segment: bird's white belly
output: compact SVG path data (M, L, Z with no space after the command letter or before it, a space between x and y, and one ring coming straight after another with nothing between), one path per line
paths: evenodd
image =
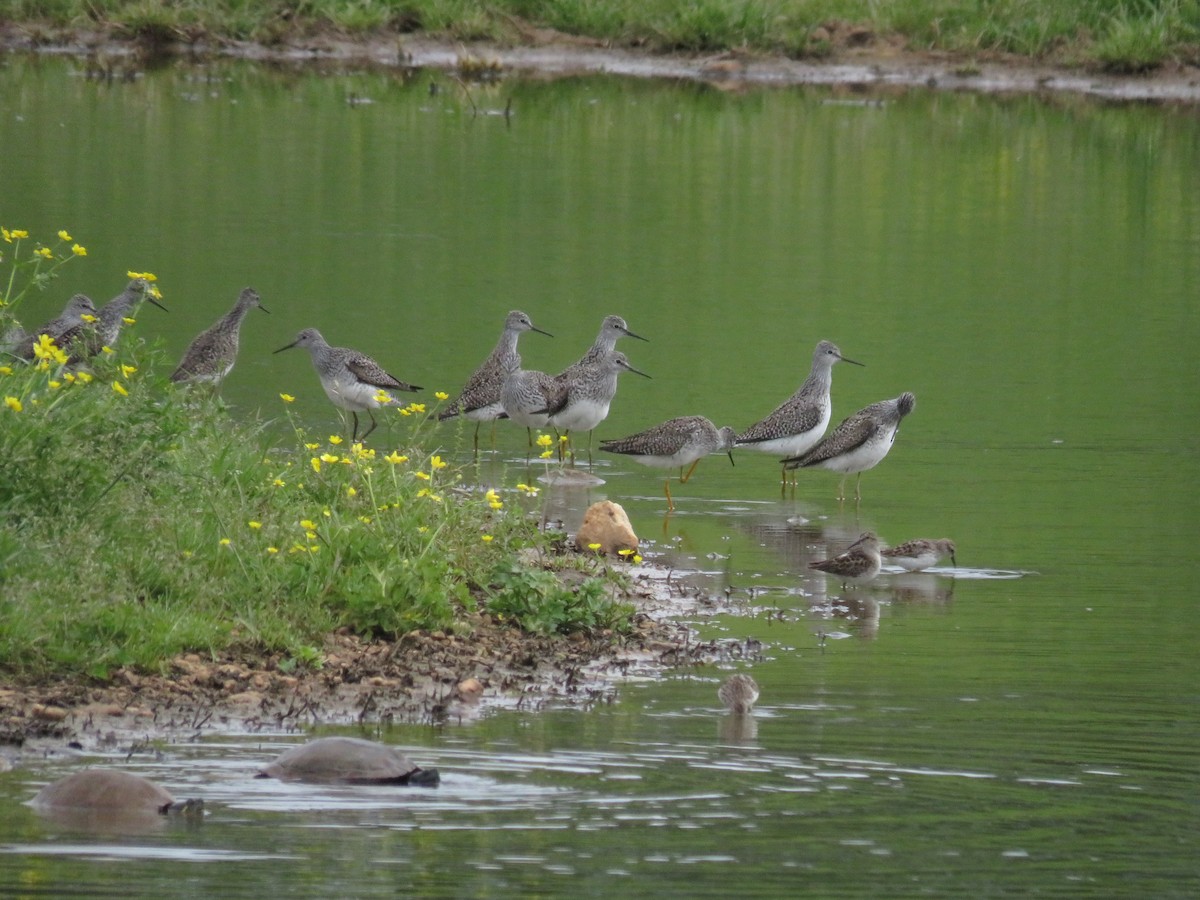
M340 408L355 412L378 408L384 405L377 397L386 397L388 406L396 402L392 396L378 387L364 383L351 376L331 379L323 383L327 395L331 402Z
M599 402L584 399L573 402L565 409L553 417L553 424L557 429L570 431L589 431L593 429L608 416L611 401Z
M892 445L897 430L894 426L889 432L853 450L817 464L820 467L844 474L859 473L870 469L876 465L886 456Z

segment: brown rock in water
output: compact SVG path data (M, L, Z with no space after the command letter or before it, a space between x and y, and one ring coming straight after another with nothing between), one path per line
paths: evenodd
M583 521L575 537L575 546L582 552L598 552L608 555L615 554L622 550L636 551L639 545L639 540L622 506L611 501L601 501L593 504L586 510ZM590 549L593 544L599 544L599 550Z

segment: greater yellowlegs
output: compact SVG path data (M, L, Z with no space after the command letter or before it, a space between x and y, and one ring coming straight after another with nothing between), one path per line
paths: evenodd
M491 353L470 377L459 395L438 414L438 419L444 421L460 415L476 424L474 444L478 451L479 423L493 421L505 415L500 393L509 374L520 368L521 358L518 352L518 339L523 332L532 331L551 337L550 333L534 326L529 316L521 311L515 310L508 313L500 340Z
M556 379L562 383L569 383L577 377L585 366L597 362L614 349L618 339L623 335L644 341L649 340L631 331L622 317L615 315L608 315L603 321L599 332L594 342L582 358L557 375Z
M611 350L594 360L581 365L570 379L555 382L562 389L555 402L548 407L550 414L549 424L561 433L568 435L572 431L588 431L590 452L590 432L606 418L617 389L618 375L625 370L650 379L650 376L632 366L624 354L618 351Z
M187 348L178 366L169 378L174 382L209 383L218 387L234 366L239 348L240 327L246 314L255 307L270 313L262 304L258 292L249 286L241 291L233 308L215 323L196 337Z
M340 408L351 412L353 419L352 441L358 441L358 412L365 411L370 417L372 425L362 436L363 441L378 426L372 409L399 403L389 392L393 390L415 392L423 388L396 379L371 358L355 350L330 346L316 328L309 328L301 331L292 343L275 351L277 353L295 347L307 348L324 390L331 401Z
M949 539L914 539L896 546L882 549L881 554L885 561L897 565L910 572L923 570L935 565L948 555L953 565L957 565L955 556L956 548L954 542Z
M714 452L728 452L733 463L731 450L735 436L734 430L728 426L720 429L704 416L687 416L672 419L626 438L602 441L600 450L627 455L646 465L659 468L680 468L680 483L686 483L701 458ZM668 501L668 509L675 509L667 477L664 486L664 492ZM682 470L684 466L691 466L685 475Z
M832 558L809 563L809 567L840 579L844 587L847 582L866 582L875 578L879 573L882 563L879 540L873 532L866 531L842 553Z
M749 713L759 696L759 687L753 678L747 674L741 673L735 673L723 682L718 689L718 697L722 703L731 713L744 715Z
M830 341L822 340L814 350L810 374L795 393L766 417L748 428L737 437L736 445L768 453L794 456L804 453L818 442L828 426L831 415L830 393L832 380L831 369L836 362L843 361L860 366L865 365L843 356L837 346Z
M83 294L75 294L70 298L59 316L25 335L16 345L12 351L13 356L26 360L34 360L35 354L34 348L43 334L53 340L60 350L66 351L76 338L79 329L86 324L84 316L95 318L96 311L93 303L89 297Z
M844 499L845 476L857 472L855 500L861 499L860 487L861 473L877 465L888 453L893 443L901 420L915 407L915 396L909 391L896 398L873 404L849 416L807 453L783 460L786 469L816 466L843 473L838 495L839 500Z

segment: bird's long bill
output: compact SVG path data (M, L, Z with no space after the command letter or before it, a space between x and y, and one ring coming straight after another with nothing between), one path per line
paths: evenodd
M734 458L732 454L732 450L727 451L731 466L735 467Z
M270 310L263 306L260 301L258 308L264 312L269 314Z
M285 346L273 351L273 353L277 353L282 352L288 349L292 349L294 347L299 343L299 339Z
M617 363L628 371L636 374L640 375L649 379L652 378L647 373L643 372L638 369L627 363Z
M531 330L549 337L555 337L550 332L546 331L535 326L531 326Z
M160 302L154 298L148 291L143 297L149 302L165 312L169 312L169 310Z
M626 328L621 328L622 333L629 337L646 342L649 342L649 339L642 336L633 332Z
M865 364L848 358L844 356L839 355L839 359L844 362L850 363L858 366L865 367Z

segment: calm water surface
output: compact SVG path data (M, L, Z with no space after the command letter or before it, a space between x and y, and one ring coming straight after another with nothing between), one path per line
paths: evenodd
M525 365L557 372L584 352L605 313L618 313L651 342L621 346L653 379L626 378L599 437L619 437L675 415L700 414L743 429L798 386L822 337L868 366L834 369L834 418L910 389L919 400L885 463L864 477L862 505L837 505L833 473L802 472L796 492L781 496L775 459L746 452L705 460L667 517L659 473L597 453L598 488L545 490L548 515L575 523L588 503L606 497L624 503L654 559L676 567L703 595L680 612L706 638L753 639L748 657L655 680L630 680L596 708L498 713L465 725L395 727L378 735L444 773L438 791L308 790L252 779L255 768L297 737L230 735L167 747L127 764L210 806L204 825L135 835L82 832L40 819L21 803L77 760L36 760L0 777L0 882L4 893L263 896L670 894L1193 896L1200 891L1200 776L1195 584L1200 397L1200 115L1197 110L913 92L874 97L808 89L723 92L693 85L591 79L472 88L481 111L513 104L513 120L473 112L460 90L441 74L296 74L232 64L152 72L127 85L88 82L72 61L6 59L0 69L0 221L43 237L67 227L90 253L27 308L30 322L51 317L75 289L105 300L123 287L127 268L158 273L171 314L144 309L136 329L175 356L250 283L272 311L245 322L241 360L223 390L236 415L281 416L280 391L297 395L296 413L318 434L341 427L303 354L270 355L307 325L374 356L399 377L453 393L496 341L505 312L520 307L556 337L524 336ZM869 526L889 541L950 535L960 564L847 591L806 569ZM764 693L749 724L719 714L714 689L731 669L752 670ZM506 486L527 478L524 434L501 427L479 477ZM443 429L448 452L469 448L470 430Z

